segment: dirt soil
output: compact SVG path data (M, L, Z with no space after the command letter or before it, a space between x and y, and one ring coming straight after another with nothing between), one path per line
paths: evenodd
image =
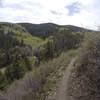
M54 90L56 91L54 91L44 100L66 100L66 96L67 92L66 94L67 86L68 78L69 78L72 67L75 61L75 58L73 58L68 66L64 72L63 76L57 87L58 88Z

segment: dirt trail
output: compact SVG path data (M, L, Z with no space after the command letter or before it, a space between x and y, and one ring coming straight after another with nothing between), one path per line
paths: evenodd
M66 100L66 95L67 83L71 70L73 65L75 61L75 57L74 59L72 59L70 63L66 69L62 78L58 86L58 87L55 92L48 97L49 98L45 100Z

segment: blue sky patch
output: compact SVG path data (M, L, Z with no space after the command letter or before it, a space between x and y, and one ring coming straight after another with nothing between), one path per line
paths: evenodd
M68 9L68 14L69 16L73 16L75 14L80 12L81 8L81 4L79 2L75 2L65 7L66 8Z
M0 7L2 7L2 0L0 0Z

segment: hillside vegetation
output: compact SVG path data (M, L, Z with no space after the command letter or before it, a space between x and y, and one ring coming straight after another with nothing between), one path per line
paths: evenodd
M6 93L6 96L8 100L34 100L32 99L37 100L45 100L45 98L48 94L53 88L53 85L54 87L57 81L61 76L61 73L66 67L69 63L72 58L77 54L77 51L73 50L72 50L67 53L62 53L59 57L49 61L41 64L39 68L35 68L31 73L27 74L26 75L24 78L18 81L15 81L8 89Z
M80 47L83 42L85 32L93 34L94 31L70 25L62 26L50 23L43 24L39 24L21 23L16 24L12 23L7 23L3 22L1 23L0 24L0 89L1 93L6 99L7 100L44 100L46 96L47 94L48 96L48 91L52 90L51 88L57 81L57 77L59 80L59 75L60 71L63 71L74 56L76 56L78 48L80 48ZM56 78L53 80L51 80L51 76ZM82 49L82 50L87 51L89 50ZM79 60L81 61L81 57ZM85 48L87 47L82 46ZM84 52L83 55L85 54Z
M89 33L87 34L86 35L84 41L80 50L80 53L74 66L69 79L67 92L65 93L69 93L65 95L67 95L67 99L70 100L99 100L100 98L100 33Z

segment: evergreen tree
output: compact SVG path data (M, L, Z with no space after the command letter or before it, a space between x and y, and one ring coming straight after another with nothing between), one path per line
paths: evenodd
M0 90L4 90L6 88L7 82L5 75L0 71Z
M53 40L48 40L46 47L46 57L49 58L53 58L54 54L54 47Z
M26 57L24 59L26 68L28 69L26 70L32 70L32 66L29 59Z
M9 82L10 82L16 79L19 79L25 74L25 70L24 66L20 66L22 65L17 62L15 62L12 64L6 69L5 74Z

